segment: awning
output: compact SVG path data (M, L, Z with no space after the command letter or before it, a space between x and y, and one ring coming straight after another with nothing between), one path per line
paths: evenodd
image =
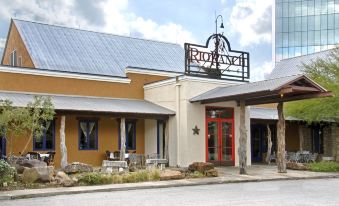
M202 104L229 101L238 101L244 100L246 105L254 105L271 103L284 102L306 99L332 96L332 93L328 91L306 76L302 75L294 75L290 76L284 77L255 82L224 87L218 87L212 90L206 92L191 99L190 98L190 102L201 102Z
M166 108L144 100L130 99L107 98L105 97L78 96L53 94L27 93L20 92L0 91L0 99L4 100L7 99L13 102L13 106L19 107L23 107L33 100L34 96L46 96L51 97L52 102L56 111L63 112L75 112L100 113L124 115L128 114L142 117L155 116L165 116L174 115L175 112Z

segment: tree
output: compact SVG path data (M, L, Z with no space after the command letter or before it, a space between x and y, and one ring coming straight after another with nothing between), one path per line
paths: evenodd
M26 118L28 117L27 109L18 107L16 108L12 106L12 102L8 100L0 100L0 133L1 137L5 137L10 146L10 150L9 153L12 154L13 152L13 138L17 136L19 136L25 133L26 132L25 127Z
M318 121L329 120L339 122L339 60L339 48L334 48L331 52L329 56L323 59L318 59L308 65L304 64L303 67L303 72L309 77L328 90L332 92L334 96L330 98L321 98L317 99L305 100L295 102L291 102L286 104L286 113L288 116L292 116L310 123L313 121Z
M10 150L9 154L12 155L13 153L13 138L26 134L28 134L29 138L26 143L21 153L23 154L27 148L28 144L32 141L33 135L37 138L41 138L44 130L49 121L53 120L54 114L55 114L53 105L50 98L48 97L35 96L32 102L29 102L26 107L14 107L12 102L8 100L0 100L0 128L1 136L6 138L10 145Z
M35 136L35 138L41 138L45 129L47 124L49 124L51 120L53 120L55 114L54 107L51 101L51 98L49 97L35 96L33 102L29 102L26 107L27 112L28 116L25 122L24 123L25 127L29 132L29 140L27 141L25 146L21 153L23 154L27 148L28 144L32 141L33 136Z

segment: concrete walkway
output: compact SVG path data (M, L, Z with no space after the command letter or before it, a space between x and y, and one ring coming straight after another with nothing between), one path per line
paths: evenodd
M230 183L251 182L283 180L308 179L333 178L339 178L339 173L320 173L305 171L300 171L288 170L288 172L284 174L278 174L276 166L258 165L247 167L248 175L239 175L239 168L235 167L223 167L217 168L219 172L219 177L211 178L189 179L166 181L135 183L117 184L94 186L85 186L64 188L66 187L58 188L36 189L19 190L0 192L0 200L4 200L26 198L41 197L71 194L88 193L99 192L120 191L141 189L164 188L170 187L193 186L197 185L220 184Z

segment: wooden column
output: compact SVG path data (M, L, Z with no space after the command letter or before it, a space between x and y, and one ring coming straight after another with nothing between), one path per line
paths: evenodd
M61 168L62 168L66 167L68 163L67 160L67 148L65 142L65 115L62 115L61 118L60 135L60 143L61 159Z
M126 140L125 123L125 119L123 116L120 121L120 160L123 161L125 160L125 156L126 146Z
M285 121L283 113L283 102L279 102L277 107L278 113L277 133L278 150L277 153L277 160L278 172L281 173L287 173L286 169L285 150Z
M245 102L246 101L242 100L240 102L240 135L238 151L239 159L239 165L240 169L239 173L242 174L246 174L247 155L247 134L245 118Z
M299 140L299 147L300 151L303 151L304 140L303 131L303 127L300 123L298 126Z
M269 165L270 163L270 159L272 147L272 135L271 130L269 124L265 125L267 126L267 139L268 145L266 159L266 161Z
M165 158L166 159L169 161L169 120L166 120L165 127L165 146L164 150Z

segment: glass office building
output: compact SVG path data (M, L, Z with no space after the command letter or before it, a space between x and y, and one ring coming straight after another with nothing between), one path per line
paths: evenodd
M339 43L339 0L275 0L273 19L274 24L273 27L273 35L274 33L273 42L273 56L275 63L283 59L309 54L333 48L337 44Z

